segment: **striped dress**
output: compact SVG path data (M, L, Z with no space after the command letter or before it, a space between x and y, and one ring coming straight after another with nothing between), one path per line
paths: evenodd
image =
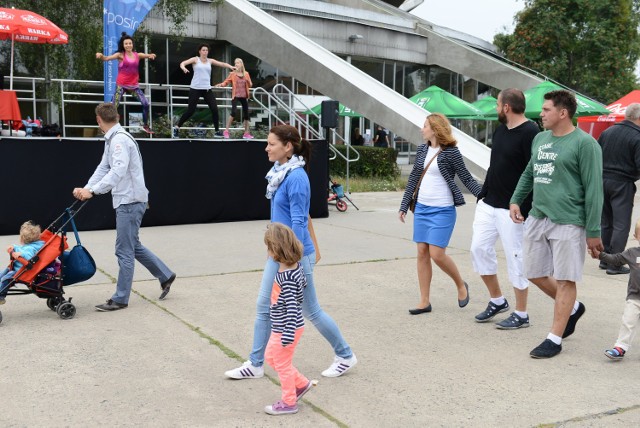
M298 263L297 268L283 271L276 274L274 286L272 290L270 313L272 332L282 334L282 344L283 346L293 343L296 330L304 326L304 320L301 307L303 300L303 292L306 285L306 278L302 266Z

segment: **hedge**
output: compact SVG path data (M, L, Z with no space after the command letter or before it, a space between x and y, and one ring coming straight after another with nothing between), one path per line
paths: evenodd
M368 178L372 177L387 178L397 178L400 174L400 170L397 164L397 158L398 152L392 148L381 148L365 146L350 146L360 153L360 159L355 162L350 162L349 171L350 176ZM337 157L329 162L330 175L340 176L344 177L346 174L346 161L338 155ZM346 146L342 145L332 146L346 156ZM350 157L355 157L354 153L350 151Z

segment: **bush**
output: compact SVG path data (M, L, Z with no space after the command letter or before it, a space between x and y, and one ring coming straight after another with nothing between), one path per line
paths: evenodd
M358 161L350 163L349 170L350 176L367 178L371 177L388 178L397 178L400 174L400 170L396 162L398 152L392 148L381 148L365 146L350 146L359 152L360 158ZM329 166L331 176L346 176L346 161L338 155L334 160L330 161ZM336 145L335 148L344 155L346 156L346 146L342 145ZM356 156L352 151L350 157Z

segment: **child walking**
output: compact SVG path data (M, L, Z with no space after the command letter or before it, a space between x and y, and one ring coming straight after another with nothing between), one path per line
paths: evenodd
M301 308L306 280L304 272L299 262L302 257L304 249L302 244L296 237L291 228L279 223L271 223L268 227L264 239L270 257L280 265L272 290L270 311L271 333L265 352L266 362L275 369L278 374L282 389L282 399L271 405L265 406L265 412L271 415L280 415L298 413L297 403L304 394L318 384L317 380L310 381L295 368L292 363L293 355L304 329L304 321Z
M9 285L15 274L24 264L18 259L29 260L44 246L44 242L40 240L41 230L40 226L35 224L30 221L23 223L20 229L20 244L10 246L6 249L10 256L11 264L0 273L0 305L4 304L6 296L8 291Z
M612 349L605 350L605 356L613 360L621 360L629 348L635 334L635 330L640 320L640 247L632 247L621 253L615 254L607 254L602 251L599 255L599 259L613 267L619 267L625 264L629 265L630 270L625 307L617 341ZM635 228L634 237L640 241L640 218L636 223Z

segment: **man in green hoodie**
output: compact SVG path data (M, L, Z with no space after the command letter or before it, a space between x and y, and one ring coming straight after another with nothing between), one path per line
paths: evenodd
M576 300L576 282L581 281L586 249L594 259L603 248L600 236L600 224L603 201L602 174L602 154L598 143L589 135L574 126L572 120L577 108L575 96L567 90L557 90L545 94L541 117L545 131L538 134L533 141L531 158L518 183L510 202L510 216L514 222L520 223L524 220L520 208L527 195L533 190L532 208L525 224L524 243L524 255L525 275L545 293L555 299L554 318L550 333L542 343L531 351L530 356L534 358L550 358L562 351L562 339L572 334L578 320L585 312L585 306Z

